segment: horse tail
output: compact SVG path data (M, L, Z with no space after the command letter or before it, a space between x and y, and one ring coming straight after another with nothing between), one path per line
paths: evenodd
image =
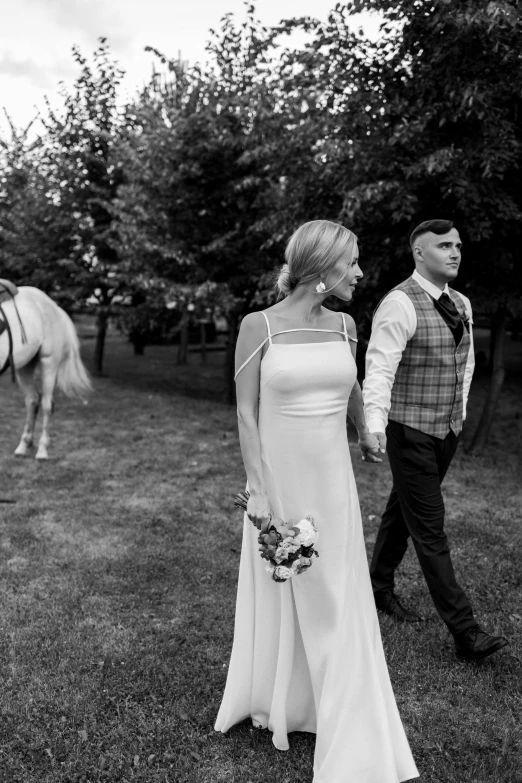
M67 397L76 397L83 399L88 393L92 391L92 384L88 373L80 357L80 348L79 341L75 327L68 315L59 307L62 318L64 330L63 334L64 340L63 354L58 367L57 378L57 386Z

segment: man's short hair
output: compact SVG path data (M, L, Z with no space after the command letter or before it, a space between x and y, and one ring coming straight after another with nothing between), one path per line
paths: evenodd
M428 232L432 232L438 235L442 235L447 233L454 227L454 223L451 220L436 219L423 222L416 227L411 234L410 239L410 246L413 248L415 240L420 236Z

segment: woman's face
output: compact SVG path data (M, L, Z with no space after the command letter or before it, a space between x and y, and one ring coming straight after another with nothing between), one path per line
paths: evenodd
M325 279L326 289L334 286L330 292L330 294L334 295L344 301L351 301L355 287L363 275L358 263L359 257L358 245L356 239L355 242L350 244L339 258ZM340 281L336 284L336 280Z

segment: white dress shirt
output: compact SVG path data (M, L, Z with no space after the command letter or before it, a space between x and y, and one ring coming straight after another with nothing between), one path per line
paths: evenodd
M363 386L363 395L367 425L371 432L385 432L391 403L391 394L396 372L407 342L413 337L417 326L417 319L414 304L404 291L398 290L390 293L385 297L379 306L373 320L371 336L366 355L366 375ZM465 295L458 293L463 301L470 324L470 344L463 382L463 418L466 419L466 406L475 363L472 327L472 311L469 299ZM426 292L427 296L438 300L442 293L448 293L448 284L441 290L423 277L415 270L412 277Z

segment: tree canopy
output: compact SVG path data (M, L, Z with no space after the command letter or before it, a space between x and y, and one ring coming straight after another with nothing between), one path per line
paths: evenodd
M269 29L256 20L255 8L248 5L244 21L225 15L219 30L210 32L207 67L194 67L152 49L158 64L149 84L124 106L117 95L122 73L103 38L91 60L76 49L72 50L80 72L72 91L62 91L63 109L55 113L48 106L39 138L30 144L26 133L12 129L11 139L1 142L0 255L5 272L70 297L71 301L95 303L103 321L120 301L140 301L140 311L152 290L217 283L235 320L270 297L271 272L281 262L286 238L302 222L320 217L345 223L359 235L365 280L352 311L367 335L373 304L412 268L407 238L415 224L432 217L453 218L464 240L465 254L460 283L480 310L497 318L519 313L522 284L521 241L522 190L520 186L522 103L522 12L516 0L461 0L353 0L337 4L324 21L305 18L286 20ZM369 40L353 25L353 15L363 11L377 13L382 21L378 40ZM297 47L290 45L294 31L304 33L305 43Z

